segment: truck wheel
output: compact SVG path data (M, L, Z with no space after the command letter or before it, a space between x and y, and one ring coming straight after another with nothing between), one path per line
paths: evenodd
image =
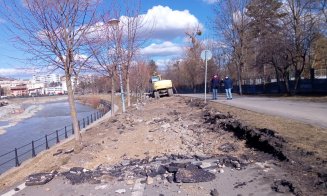
M168 94L169 98L171 96L173 96L173 91L170 87L170 89L168 89Z
M160 92L156 91L154 93L154 98L159 99L160 97L159 93Z

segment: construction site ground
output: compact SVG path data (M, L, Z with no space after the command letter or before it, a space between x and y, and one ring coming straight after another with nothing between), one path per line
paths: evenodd
M212 102L204 103L203 99L189 97L176 96L157 99L145 99L128 107L127 112L123 114L119 112L114 116L103 120L87 130L82 136L82 149L69 153L59 153L68 151L75 148L75 142L72 140L59 145L38 155L37 157L10 171L0 177L0 194L31 195L182 195L326 195L327 177L327 130L319 126L279 116L259 113L218 102ZM42 185L25 186L26 179L31 174L48 174L52 180Z

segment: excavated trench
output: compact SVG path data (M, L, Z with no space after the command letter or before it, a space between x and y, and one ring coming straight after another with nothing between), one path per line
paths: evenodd
M202 100L191 99L186 103L191 107L203 108L203 117L206 124L210 125L211 130L218 133L222 131L234 133L232 134L240 140L244 140L247 147L269 154L276 158L283 169L287 171L290 181L283 179L275 182L271 188L277 192L278 192L285 187L292 193L296 195L305 195L313 191L318 194L326 195L327 191L327 175L326 160L322 160L318 157L314 157L314 153L305 150L298 147L295 149L291 148L287 141L273 130L265 128L261 129L255 128L244 124L228 113L229 114L224 114L209 108L207 104L204 104ZM309 157L313 157L310 162L308 159L303 159L303 157Z
M209 112L204 113L205 123L216 124L220 128L226 131L231 132L239 139L242 139L246 141L247 146L272 155L277 158L281 161L287 161L287 157L283 153L282 149L286 141L281 137L276 135L275 131L268 129L258 129L243 125L242 123L234 119L230 116L222 114L213 114Z

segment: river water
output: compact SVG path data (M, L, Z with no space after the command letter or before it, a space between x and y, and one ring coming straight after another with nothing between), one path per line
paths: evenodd
M5 128L6 133L0 135L0 175L4 171L14 166L15 166L15 154L14 149L18 148L19 162L31 157L31 148L32 150L31 140L35 140L36 154L46 148L44 136L48 133L49 145L50 146L57 142L55 130L60 130L60 140L65 139L65 133L64 128L66 125L67 131L67 136L71 135L71 120L69 106L68 102L54 102L42 104L42 109L34 114L32 117L25 119L13 126ZM78 115L78 119L87 119L85 118L98 111L88 106L76 103L76 106ZM9 124L9 122L0 121L0 126L5 126ZM8 155L2 156L1 155L9 152ZM19 147L26 145L26 147L20 148ZM40 138L37 142L36 140ZM5 162L9 163L4 164Z

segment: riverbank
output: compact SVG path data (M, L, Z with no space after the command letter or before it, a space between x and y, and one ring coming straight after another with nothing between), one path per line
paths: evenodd
M67 100L67 96L50 96L46 97L37 97L21 98L9 99L8 101L8 105L4 106L1 107L0 114L0 121L6 121L6 125L0 126L0 135L6 133L6 129L10 127L14 126L18 123L23 120L31 117L37 112L43 109L43 107L41 104L60 101Z

